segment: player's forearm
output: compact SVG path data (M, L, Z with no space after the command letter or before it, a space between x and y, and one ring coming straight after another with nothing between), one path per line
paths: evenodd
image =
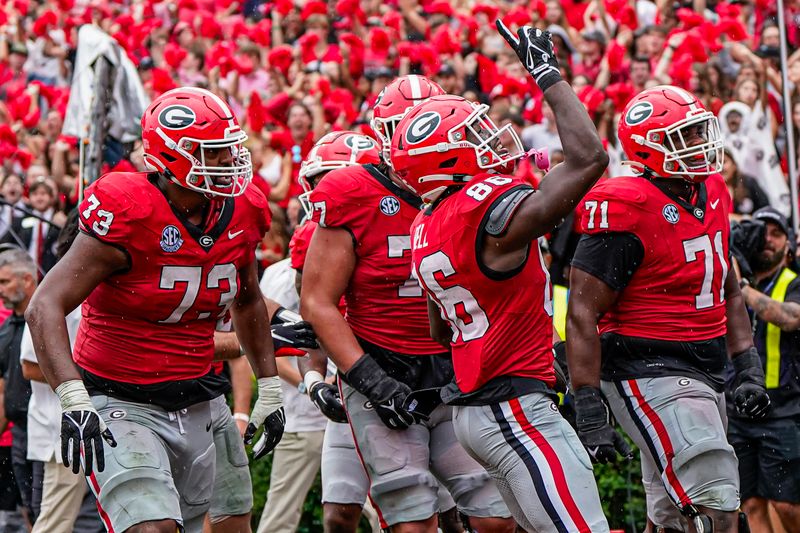
M216 331L214 335L214 360L219 361L226 361L238 358L241 356L241 348L238 337L234 331L226 332Z
M44 375L41 370L41 367L36 363L29 361L22 360L21 364L23 377L30 381L35 381L43 383L47 383L46 379Z
M73 360L65 317L67 313L54 302L49 300L37 290L25 313L26 321L30 330L34 349L42 372L47 381L54 390L61 384L67 381L82 379Z
M728 273L724 283L726 310L726 343L729 356L744 352L753 346L752 331L751 323L744 304L744 299L740 290L735 272L732 268Z
M781 330L789 332L800 329L800 305L792 302L780 302L757 290L751 287L745 287L742 291L743 298L748 307L754 311L759 319L778 326Z
M572 390L575 391L585 386L599 387L600 383L601 351L600 339L597 330L597 321L593 319L591 315L586 313L571 313L568 317L568 332L566 344L568 366L571 386Z
M325 376L327 372L327 356L323 350L308 350L308 357L297 358L298 367L301 375L305 376L308 372L313 371L318 372L320 375Z
M253 372L245 357L241 357L228 362L232 387L233 413L249 413L251 405L253 386Z
M336 305L328 303L318 302L312 298L303 298L303 308L304 318L312 325L320 343L341 372L347 372L354 363L363 355L364 351L358 343L349 326Z
M294 366L289 358L278 358L276 362L278 374L281 378L292 386L297 387L302 378L297 368Z
M257 378L278 375L274 355L274 351L266 309L263 300L259 297L256 301L243 305L234 305L232 312L234 330Z

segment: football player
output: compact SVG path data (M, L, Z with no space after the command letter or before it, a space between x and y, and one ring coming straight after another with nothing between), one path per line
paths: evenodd
M214 353L215 322L230 309L236 331L258 378L259 396L252 411L245 437L250 442L259 427L265 428L254 453L262 456L279 442L284 424L280 386L275 365L267 312L259 289L254 251L270 223L266 198L248 185L253 174L248 151L243 147L245 136L229 107L213 93L201 89L183 88L170 91L153 101L142 118L144 157L152 172L107 174L89 187L79 208L81 235L34 295L27 317L43 372L61 400L62 411L62 458L76 473L82 463L107 529L121 531L201 531L214 480L214 455L210 401L228 386L224 378L209 373ZM68 345L64 316L83 301L83 317L73 352Z
M723 383L728 355L734 359L733 397L737 411L752 417L764 416L769 406L761 364L752 340L750 324L729 258L729 231L730 195L721 175L723 146L716 117L691 93L673 86L658 86L637 94L624 108L618 131L619 140L637 176L609 179L594 187L577 209L582 235L572 263L567 331L567 355L573 391L578 434L594 459L601 462L615 460L618 451L629 452L622 438L609 423L607 404L617 421L641 450L642 473L649 519L662 531L735 532L739 526L739 481L736 455L727 441Z
M448 354L430 338L425 299L411 272L409 227L421 203L384 163L350 167L331 171L316 186L309 196L314 221L319 224L311 239L303 271L301 311L340 372L342 394L357 447L369 475L370 492L384 523L394 531L436 532L438 511L437 480L447 489L478 531L513 531L515 526L496 487L480 466L460 446L454 437L450 409L442 405L421 422L403 406L411 390L441 387L453 373ZM444 91L425 77L411 75L394 80L381 94L375 106L373 124L379 137L388 142L399 119L418 103ZM346 318L337 307L343 294L346 302Z
M352 432L347 423L347 417L336 385L326 383L323 378L327 370L327 358L317 358L318 352L312 352L309 357L297 361L304 376L304 386L312 401L330 421L326 428L322 454L322 486L323 520L325 531L329 533L355 533L367 498L369 483L366 473L356 451ZM371 138L350 131L329 133L317 142L302 165L299 176L305 192L300 198L309 217L312 210L308 202L308 197L315 186L327 173L334 169L367 164L377 164L381 161L377 146ZM302 273L310 240L318 224L308 218L294 233L290 246L292 267L296 270L297 287L300 294L302 285ZM460 525L454 502L448 491L439 488L440 526L445 533L459 533L464 530ZM339 308L344 314L345 304L342 298ZM368 512L374 515L371 505Z
M566 216L606 168L608 158L590 118L567 82L562 80L549 33L525 25L514 35L499 20L496 26L534 78L554 112L565 155L564 162L550 169L537 192L526 182L512 176L516 160L524 156L519 139L509 124L499 129L488 116L488 108L455 96L437 96L413 109L399 124L392 143L391 161L397 173L427 205L410 228L413 264L420 282L433 304L429 316L435 336L451 346L455 378L441 393L442 399L453 407L454 430L460 442L494 477L518 524L527 531L598 533L609 530L599 499L590 460L574 430L557 412L553 363L552 287L536 240Z

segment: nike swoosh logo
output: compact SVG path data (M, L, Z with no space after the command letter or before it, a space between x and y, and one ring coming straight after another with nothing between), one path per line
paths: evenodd
M599 447L587 447L587 451L589 452L592 457L596 457L597 452L599 451Z
M715 209L719 201L719 199L716 200L710 203L711 208L714 209Z
M243 233L244 230L243 229L235 232L233 232L229 231L228 234L229 239L233 239L242 233Z
M211 428L212 424L210 421L206 426L206 432L209 432Z

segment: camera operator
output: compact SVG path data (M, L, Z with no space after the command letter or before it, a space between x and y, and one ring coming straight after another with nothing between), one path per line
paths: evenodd
M800 465L800 277L788 267L793 263L795 250L794 237L786 218L772 207L764 207L753 214L754 221L739 229L749 236L738 241L749 243L750 248L737 255L742 274L740 284L745 302L752 315L754 326L754 342L764 368L766 384L772 407L765 418L756 420L738 418L734 410L730 410L728 437L739 459L742 507L747 514L752 531L772 532L768 514L768 504L772 504L787 531L795 531L800 521L800 477L797 472ZM733 253L737 256L736 237L737 229L734 229Z

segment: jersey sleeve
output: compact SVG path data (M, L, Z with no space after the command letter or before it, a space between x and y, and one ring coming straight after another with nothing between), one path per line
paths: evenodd
M315 222L309 220L296 229L290 241L289 246L291 261L291 266L296 270L302 270L304 266L306 256L312 235L317 226Z
M324 228L351 228L359 223L361 218L359 214L367 193L364 189L350 174L353 170L357 170L362 167L350 167L332 171L323 178L311 192L310 199L312 210L312 220Z
M125 174L119 173L112 173L102 177L86 189L83 200L79 206L79 226L80 230L107 244L123 246L130 240L131 236L136 230L136 220L147 214L148 207L146 202L141 202L137 206L131 194L131 187L135 187L135 181L126 178Z
M268 201L262 192L256 187L251 185L246 188L245 195L248 201L252 220L253 220L252 229L250 240L256 242L260 242L269 229L271 222L271 212Z
M607 233L584 234L579 241L572 262L572 266L584 271L599 279L615 291L621 291L626 287L633 275L644 259L644 249L640 240L634 235L630 233L616 233Z
M644 193L638 190L625 178L612 178L597 185L580 201L576 209L579 232L585 234L599 234L613 232L631 233L636 234L639 227L639 216L646 201L646 197Z

